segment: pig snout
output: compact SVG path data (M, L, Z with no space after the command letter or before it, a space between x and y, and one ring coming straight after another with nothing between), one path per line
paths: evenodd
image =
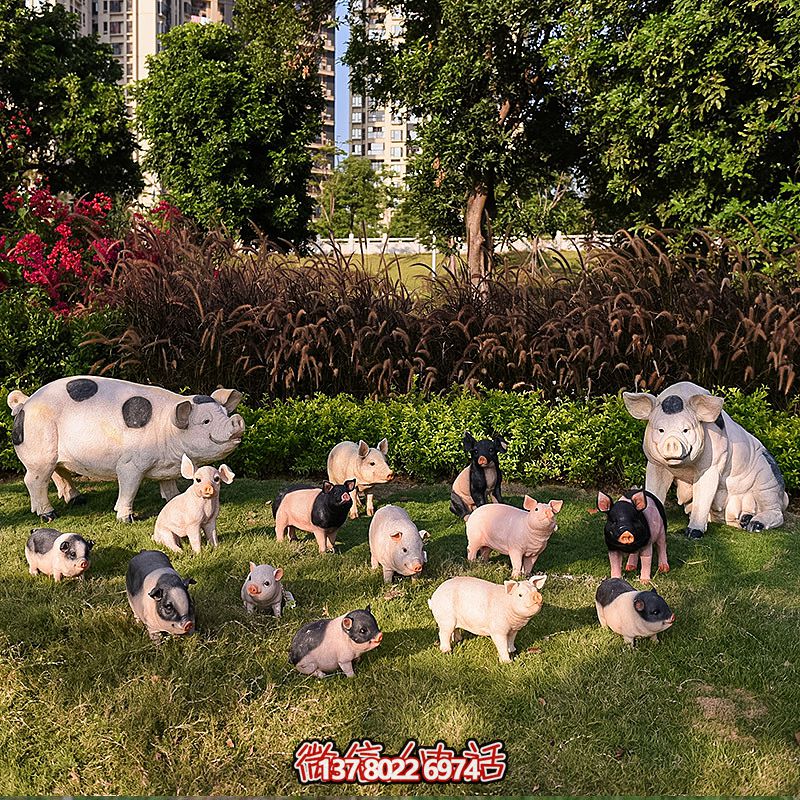
M489 463L488 462L487 458L484 456L479 456L478 459L478 465L481 466L485 466Z
M681 439L675 436L668 436L661 445L660 449L663 456L667 461L683 461L689 456L690 450Z
M350 501L351 497L349 493L347 492L346 492L342 494L342 502L345 503Z
M259 595L261 592L260 588L256 584L250 583L247 588L247 592L251 595Z
M423 564L419 561L417 561L412 564L411 568L413 572L418 574L419 573L423 570Z
M186 620L182 625L182 629L183 633L190 633L194 627L194 623L190 620Z
M372 642L373 643L377 645L381 643L383 637L383 633L382 632L378 632L378 634L371 640Z
M386 478L387 482L390 481L392 481L395 476L394 475L393 471L389 471L387 474Z
M623 544L631 544L634 542L634 538L633 534L629 531L625 531L619 536L618 541Z
M231 425L231 432L230 439L241 439L243 435L245 427L245 423L243 418L240 414L235 414L229 418Z
M87 559L82 559L79 563L78 561L78 566L81 570L85 570L89 568L90 563Z

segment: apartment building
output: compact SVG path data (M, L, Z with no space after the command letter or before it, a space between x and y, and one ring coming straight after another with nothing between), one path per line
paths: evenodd
M326 147L325 156L320 156L314 169L315 174L319 179L333 170L335 158L334 148L336 140L335 135L335 28L331 25L324 28L323 33L322 51L319 66L319 72L325 105L322 115L322 131L317 140L311 145L312 149L318 153Z
M349 146L350 154L368 158L376 171L386 170L390 175L390 182L397 187L404 185L409 155L413 150L418 119L400 109L394 109L391 104L383 106L370 98L350 92L350 129ZM362 0L362 7L367 16L368 35L373 38L384 38L397 39L402 37L404 29L404 19L374 0Z

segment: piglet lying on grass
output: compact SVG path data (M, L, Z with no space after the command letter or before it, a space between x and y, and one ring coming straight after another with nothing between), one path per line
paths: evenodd
M25 547L25 554L31 576L41 573L51 576L57 583L63 577L73 577L82 576L90 567L90 552L94 544L75 533L63 533L51 528L37 528L32 530Z

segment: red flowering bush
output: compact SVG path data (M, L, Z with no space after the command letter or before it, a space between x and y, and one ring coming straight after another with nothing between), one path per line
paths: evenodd
M11 229L0 237L0 291L12 286L39 286L49 297L53 310L66 313L75 305L87 306L106 285L122 244L110 234L108 219L112 206L111 198L101 193L78 199L70 204L60 199L42 185L26 192L10 191L2 197L2 206L11 216Z

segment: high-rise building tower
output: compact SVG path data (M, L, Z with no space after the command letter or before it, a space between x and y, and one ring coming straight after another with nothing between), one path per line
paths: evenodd
M322 115L322 130L320 136L310 147L320 155L314 170L316 176L321 177L330 172L334 168L335 155L334 151L335 141L335 27L331 24L324 27L322 33L323 39L319 67L319 72L325 106Z
M410 150L413 151L417 119L399 109L393 109L392 105L380 105L370 98L350 92L350 154L369 158L374 170L379 171L384 169L391 174L391 181L397 188L404 184ZM362 10L366 13L368 37L378 39L402 39L405 20L375 0L362 0Z

